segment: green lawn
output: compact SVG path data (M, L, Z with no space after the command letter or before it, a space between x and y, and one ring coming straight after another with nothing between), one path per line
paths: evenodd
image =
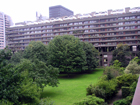
M72 105L73 103L78 101L86 97L86 88L90 85L88 84L93 84L97 82L99 78L103 73L103 70L101 69L95 69L97 70L89 74L88 73L84 74L73 75L71 78L66 77L63 75L60 76L59 79L60 84L58 84L58 87L45 87L43 92L41 93L41 97L44 98L48 97L54 101L55 105Z

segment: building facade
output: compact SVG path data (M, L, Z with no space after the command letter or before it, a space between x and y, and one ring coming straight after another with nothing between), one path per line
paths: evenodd
M103 12L98 13L94 12L93 12L89 14L80 15L80 14L73 16L60 18L59 20L55 19L56 20L51 20L51 19L40 22L36 22L29 24L11 27L7 29L6 33L7 39L7 45L14 51L20 50L24 50L27 45L28 45L30 41L41 41L45 44L48 44L51 39L58 35L64 35L68 34L69 35L73 35L78 38L82 41L86 41L93 44L95 48L99 50L100 54L100 64L101 66L105 66L109 65L112 58L112 51L116 48L117 44L121 43L126 44L130 46L130 49L135 56L137 52L140 51L140 8L126 8L123 10L124 9L114 10L110 10Z
M10 27L11 23L11 18L7 15L2 12L0 12L0 49L4 49L6 45L5 38L5 29L9 27Z
M55 6L49 7L49 18L55 18L60 17L73 15L73 11L70 10L60 5Z

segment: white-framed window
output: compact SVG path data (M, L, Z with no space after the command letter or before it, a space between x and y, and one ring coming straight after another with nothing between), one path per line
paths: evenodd
M84 24L88 24L88 21L85 21Z
M79 24L82 24L82 22L79 22Z
M85 33L89 32L87 31L89 30L85 30Z
M88 28L88 26L84 26L84 28Z
M104 55L104 57L109 57L106 55Z
M140 26L136 27L139 29L140 29Z
M90 28L94 27L94 25L90 25Z
M137 19L140 19L140 16L137 16Z
M129 22L125 22L125 24L131 24Z
M130 19L135 19L135 16L131 16Z
M60 26L63 26L63 24L60 24Z
M74 23L74 25L78 25L78 23Z
M90 32L94 32L94 30L90 30Z
M135 24L135 21L131 21L130 24Z
M135 29L135 26L131 26L131 29Z
M82 29L82 26L79 26L79 29Z
M78 29L78 27L74 27L74 29Z
M96 23L96 21L90 21L90 23Z
M73 30L73 27L70 27L70 30Z
M123 22L119 22L121 23L118 23L118 25L123 25Z
M119 17L118 20L123 20L123 17Z
M123 30L123 27L119 27L119 30Z
M69 23L69 25L73 25L73 23Z
M130 27L125 27L125 29L130 29Z
M125 17L126 20L130 19L128 18L130 17Z
M67 24L64 24L64 26L67 26Z
M137 21L137 23L140 23L140 21Z

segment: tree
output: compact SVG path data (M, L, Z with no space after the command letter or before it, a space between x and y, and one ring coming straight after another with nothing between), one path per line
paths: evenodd
M30 103L30 105L31 105L31 102L34 105L36 105L36 103L39 103L39 99L40 93L37 88L37 84L31 80L33 79L31 78L29 78L28 73L29 72L25 71L19 72L19 71L14 69L11 65L6 65L8 66L4 66L1 70L0 68L0 85L1 83L0 88L0 100L3 100L4 103L7 102L5 103L10 102L15 104L13 105L19 105L25 103Z
M69 73L76 72L80 72L84 70L86 70L86 65L85 67L86 61L85 51L83 50L83 46L79 39L74 37L75 36L65 35L63 36L57 36L52 40L49 42L48 47L49 55L48 59L48 63L53 66L59 68L59 69L61 72L65 72L69 74Z
M139 74L140 74L140 65L137 64L138 60L139 61L138 57L136 57L130 61L124 72L126 73Z
M37 60L39 59L33 59L35 60L31 62L31 61L26 59L22 59L20 63L15 67L15 71L16 70L20 72L27 70L29 74L29 77L33 79L33 82L36 82L38 87L43 89L46 85L53 86L58 86L56 85L60 82L58 82L58 78L57 78L59 74L59 73L58 69L53 67L50 65L47 67L45 63L41 61Z
M98 66L99 62L98 57L98 52L99 54L98 50L96 50L94 46L90 43L86 42L83 42L83 48L85 52L86 56L86 60L87 64L86 65L88 68L88 70L92 70L96 68Z
M130 59L128 58L130 54L130 49L128 45L124 44L118 44L116 49L114 50L112 56L113 54L113 57L111 62L116 61L114 60L119 60L120 63L121 61L122 67L126 67L129 62Z
M38 59L41 61L46 62L47 60L47 55L48 57L47 50L47 46L42 43L43 42L39 41L34 42L36 41L31 41L27 47L25 48L24 53L24 58L29 59L37 58Z

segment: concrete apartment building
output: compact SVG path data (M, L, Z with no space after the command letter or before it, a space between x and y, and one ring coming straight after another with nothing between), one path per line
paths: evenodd
M7 15L2 12L0 12L0 49L4 49L6 45L5 40L5 32L6 28L10 26L11 24L11 20L10 16Z
M73 11L70 10L60 5L56 5L58 6L53 6L49 7L49 18L55 18L60 17L73 15L74 14Z
M110 10L98 13L94 12L88 14L80 15L80 14L68 17L69 16L61 17L63 18L50 19L40 22L29 23L25 25L19 25L8 28L7 28L6 32L7 40L9 48L13 50L14 51L20 50L24 50L27 45L28 45L30 41L41 41L45 44L48 44L51 39L58 35L66 35L64 34L73 35L78 38L82 41L86 41L93 44L97 50L98 49L100 52L100 64L101 66L105 66L109 65L112 58L112 51L116 48L117 44L121 43L126 44L130 46L130 49L135 56L138 50L139 52L140 50L140 7L135 7L137 8L129 8L114 10Z

